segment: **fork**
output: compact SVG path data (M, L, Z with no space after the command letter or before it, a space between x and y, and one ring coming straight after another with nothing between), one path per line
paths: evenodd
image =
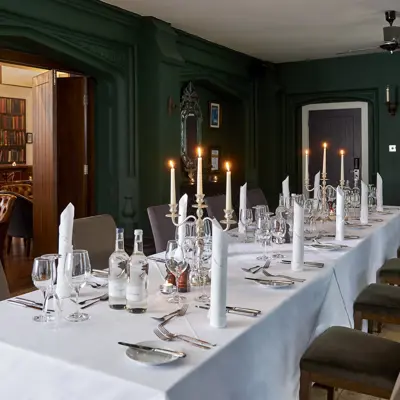
M252 273L253 274L254 274L261 270L261 269L265 269L269 268L270 264L271 264L271 260L269 259L265 262L264 266L257 266L249 268L241 268L243 271Z
M210 349L216 345L202 340L185 335L178 334L174 334L169 331L163 326L162 325L157 327L154 331L159 338L161 334L165 338L169 339L167 340L179 339L195 346L198 347L205 349Z
M263 269L263 274L269 277L275 277L287 279L294 282L304 282L305 280L306 279L298 278L294 278L284 275L274 275L264 270Z
M155 320L161 321L165 321L168 317L173 316L176 314L180 316L183 316L186 312L188 308L188 305L186 304L179 309L172 312L161 317L156 317L152 316L151 318ZM179 314L182 313L183 311L183 314Z

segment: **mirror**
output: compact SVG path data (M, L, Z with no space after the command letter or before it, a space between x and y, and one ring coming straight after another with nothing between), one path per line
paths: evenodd
M196 162L196 147L201 144L202 136L202 114L197 93L196 92L192 83L190 82L184 90L182 97L180 108L181 108L181 157L184 168L191 182L194 183L194 177L196 170L197 163Z

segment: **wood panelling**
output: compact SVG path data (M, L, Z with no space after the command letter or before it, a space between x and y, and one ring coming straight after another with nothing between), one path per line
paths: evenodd
M38 255L57 251L58 237L57 192L57 164L56 159L57 155L56 106L56 100L55 71L49 71L33 78L33 87L32 91L33 99L33 127L35 137L33 145L34 160L33 171L33 182L34 204L33 210L34 230L34 254Z
M57 166L58 174L58 215L71 202L75 208L75 218L79 218L87 216L87 175L84 175L84 166L86 163L86 149L85 118L84 95L86 91L86 78L82 77L57 78Z

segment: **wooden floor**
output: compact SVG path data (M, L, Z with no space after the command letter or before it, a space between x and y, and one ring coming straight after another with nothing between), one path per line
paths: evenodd
M31 276L33 258L25 256L25 250L23 240L18 238L13 238L10 255L4 254L4 260L5 264L4 268L11 294L13 296L32 290L33 286Z

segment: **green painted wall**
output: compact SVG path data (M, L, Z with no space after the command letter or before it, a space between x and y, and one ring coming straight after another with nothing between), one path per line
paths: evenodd
M131 229L132 224L143 227L148 231L147 206L168 202L168 171L164 162L171 157L179 160L180 138L179 107L169 116L167 104L170 96L179 105L182 84L191 80L206 82L207 90L218 94L228 111L230 141L223 139L224 150L239 158L243 175L251 185L257 185L259 170L258 136L265 127L258 112L266 109L259 85L269 92L265 69L259 61L174 29L168 24L153 18L143 18L106 5L96 0L2 0L0 4L0 44L17 50L39 52L95 78L96 82L95 99L96 116L95 127L96 153L96 211L111 213L119 223ZM240 122L232 116L240 106Z
M302 105L313 103L345 100L368 101L369 105L370 129L370 161L372 165L370 169L370 181L375 183L376 171L380 172L384 180L384 202L390 204L400 204L400 191L399 178L397 173L400 169L400 158L397 153L388 153L389 144L400 144L400 115L390 116L385 105L385 90L387 84L400 86L400 53L393 54L384 53L380 54L346 57L323 60L282 64L278 66L279 74L278 78L283 94L283 115L281 119L282 124L276 132L283 137L277 146L283 147L281 169L296 177L299 184L299 156L300 146L299 113Z

